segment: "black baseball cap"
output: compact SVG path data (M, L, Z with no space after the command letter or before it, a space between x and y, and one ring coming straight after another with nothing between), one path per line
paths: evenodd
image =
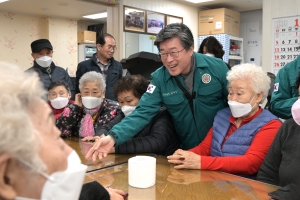
M37 53L41 51L43 48L47 48L53 50L53 48L49 40L47 39L38 39L40 40L36 40L31 43L31 49L33 53Z

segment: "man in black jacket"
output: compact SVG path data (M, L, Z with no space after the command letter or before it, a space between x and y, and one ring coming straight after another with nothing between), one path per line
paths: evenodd
M31 55L34 59L34 65L30 68L25 71L28 72L37 72L46 90L48 91L48 88L52 82L60 81L64 81L69 85L72 95L72 99L74 99L75 93L75 91L72 83L68 74L65 69L61 68L63 67L56 66L52 60L53 51L53 47L48 39L40 39L32 42L31 45L32 54Z
M105 98L113 100L117 100L117 99L113 92L113 88L114 86L122 76L122 66L120 62L114 60L113 55L117 48L115 42L115 40L113 36L107 33L98 36L96 41L97 49L97 53L95 53L91 59L80 62L78 65L76 73L75 88L76 93L79 93L79 81L83 74L90 71L95 71L103 74L106 79L106 89Z

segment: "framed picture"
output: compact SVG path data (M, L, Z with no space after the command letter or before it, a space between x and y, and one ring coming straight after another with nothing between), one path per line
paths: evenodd
M166 25L173 23L183 23L183 19L184 18L175 16L167 15L166 18Z
M147 11L147 31L145 31L149 34L158 34L159 31L163 28L164 28L165 24L165 15L163 14L150 11Z
M145 11L140 9L132 8L133 7L124 6L124 31L133 32L138 32L145 33Z

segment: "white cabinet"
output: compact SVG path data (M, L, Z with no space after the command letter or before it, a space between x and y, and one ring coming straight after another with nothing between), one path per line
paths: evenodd
M223 61L227 63L228 63L229 55L230 39L230 35L226 34L218 34L214 35L210 35L200 36L198 38L198 45L199 45L197 50L196 50L197 52L201 44L204 39L210 36L213 36L222 44L223 48L224 52L225 50L225 54L223 56Z
M202 42L206 37L210 36L214 36L222 45L225 52L224 56L223 57L224 62L228 63L231 67L232 66L243 63L244 62L243 51L243 38L241 38L233 36L226 34L219 34L215 35L211 35L199 36L198 38L198 42L199 46L200 46ZM234 42L238 47L238 51L234 52L230 52L230 47L232 42Z
M238 50L233 50L233 51L229 49L229 58L228 63L231 67L232 66L239 64L244 63L243 48L243 38L241 38L233 36L229 36L230 42L230 46L233 43L237 45L238 46Z

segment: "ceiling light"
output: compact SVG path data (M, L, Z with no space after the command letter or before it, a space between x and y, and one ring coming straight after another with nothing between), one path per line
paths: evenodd
M0 0L0 3L2 3L10 0Z
M211 1L215 1L213 0L187 0L185 1L191 2L196 4L197 3L202 3Z
M89 15L83 16L84 18L95 19L106 18L107 16L107 12L102 12L104 13L100 13Z

